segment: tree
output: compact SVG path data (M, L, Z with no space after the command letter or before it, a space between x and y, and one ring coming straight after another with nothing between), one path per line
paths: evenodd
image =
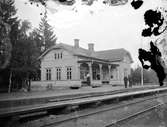
M39 68L37 62L37 57L39 57L38 52L38 50L36 44L33 39L27 33L27 32L31 27L30 28L31 24L27 21L23 21L22 23L21 21L19 32L19 38L17 41L17 42L13 48L12 69L11 67L13 75L12 77L13 85L18 84L20 85L17 87L22 88L23 86L29 89L27 90L30 90L30 80L35 76L38 71Z
M3 84L3 86L7 86L8 83L9 85L11 80L7 80L5 79L9 79L11 70L10 69L12 65L11 64L12 54L13 50L12 50L14 45L15 45L18 38L18 29L19 21L16 16L16 10L14 4L14 0L1 0L0 3L0 53L1 51L0 56L1 59L0 64L0 70L2 73L0 74L0 78L2 79L0 84ZM9 86L9 92L10 90L10 84ZM4 79L6 80L3 80Z
M1 51L0 49L1 55L0 53L1 61L0 68L4 68L3 69L8 66L11 56L12 46L12 42L13 44L15 39L16 41L17 35L16 37L17 32L15 31L17 31L16 26L18 26L17 16L16 18L15 14L16 16L16 10L14 4L14 0L3 0L1 1L0 2L0 29L1 27L0 31L1 35L0 33L0 47Z
M32 40L29 38L25 38L27 39L21 39L17 42L18 44L16 48L13 50L15 50L15 54L13 55L17 56L15 58L14 65L12 69L13 70L13 74L15 78L13 78L14 83L20 84L19 87L20 88L24 87L28 88L29 91L30 89L30 81L37 72L38 68L37 63L36 65L37 58L36 51L36 47ZM23 50L20 50L21 49Z
M1 20L0 21L0 61L1 59L0 64L0 70L5 69L6 67L9 63L11 56L11 49L12 49L9 36L10 28L9 24L6 23Z
M29 38L30 36L31 40L33 40L36 45L38 54L39 57L41 55L43 50L42 51L43 43L42 39L43 37L39 34L38 29L35 29L31 32L30 33Z
M148 70L143 69L143 82L146 83L157 83L158 81L156 74L152 69L151 71L151 69L147 71ZM141 68L139 65L137 68L133 69L131 69L131 73L133 84L140 84L141 82Z
M135 69L131 69L131 75L133 84L137 84L141 83L141 68L139 66Z
M14 0L3 0L1 1L0 2L0 50L0 80L1 88L4 87L6 88L8 85L8 92L10 92L12 88L12 87L17 86L21 88L23 83L24 84L30 84L28 82L37 71L37 67L36 62L38 56L36 54L36 46L33 42L33 40L29 37L27 33L30 28L31 28L31 24L26 20L22 22L15 16L17 11L15 8L14 4Z
M40 21L39 27L38 29L34 29L31 33L30 31L29 39L31 39L31 40L34 44L35 48L36 64L35 62L36 66L36 75L32 78L39 79L40 79L40 64L38 60L37 62L38 57L45 51L52 46L56 44L56 39L57 41L56 35L54 33L52 28L49 24L47 20L47 17L46 12L45 10L45 14L43 18L41 18L41 23Z
M20 35L19 33L21 39L22 38L26 38L27 35L28 37L28 33L27 33L31 27L31 23L27 20L25 20L21 22Z
M45 14L44 16L41 20L40 24L39 25L39 29L37 29L37 33L38 33L41 40L40 40L42 44L42 52L49 48L50 47L56 44L56 40L57 40L56 36L53 31L52 27L48 24L47 18L47 14L45 10Z

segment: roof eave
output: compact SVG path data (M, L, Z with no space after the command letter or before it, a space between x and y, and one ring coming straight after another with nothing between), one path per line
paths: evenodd
M119 62L123 60L121 57L120 59L110 60L108 61L113 62Z
M107 62L111 62L109 60L101 59L94 57L83 55L77 54L73 54L76 56L84 57L94 59L103 61Z

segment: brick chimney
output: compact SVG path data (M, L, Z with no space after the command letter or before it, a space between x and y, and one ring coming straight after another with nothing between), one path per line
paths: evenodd
M88 46L88 50L92 52L94 51L94 43L89 43Z
M79 39L74 39L74 46L75 48L79 48Z

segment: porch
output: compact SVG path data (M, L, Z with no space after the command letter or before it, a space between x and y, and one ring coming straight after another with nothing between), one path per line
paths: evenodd
M79 71L78 75L80 82L81 80L82 85L88 85L88 79L87 75L91 76L90 77L90 81L91 85L100 84L98 85L105 84L109 84L113 85L113 83L115 83L117 84L119 79L118 68L116 68L120 65L111 63L108 61L91 60L79 60L78 63L78 73Z

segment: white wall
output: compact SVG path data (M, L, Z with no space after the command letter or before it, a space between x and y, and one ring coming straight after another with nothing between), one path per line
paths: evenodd
M63 49L55 49L53 50L52 50L45 55L41 61L41 80L44 81L46 80L46 68L51 68L52 76L51 80L56 80L56 67L61 67L62 71L61 69L61 80L66 80L66 67L71 66L72 68L72 80L76 80L77 76L76 71L77 57L74 56L69 52ZM55 59L55 53L60 53L62 52L63 56L62 54L62 59Z
M131 65L129 56L128 55L124 57L123 61L119 62L112 62L119 65L117 68L118 72L116 72L116 69L114 72L114 76L116 76L117 74L116 73L118 73L118 78L116 80L115 78L111 80L113 80L113 81L117 80L117 82L121 83L119 84L124 84L124 80L123 80L125 75L124 71L126 68L127 72L127 76L130 75L131 71Z
M46 68L51 68L52 76L52 81L55 81L56 79L56 67L61 67L61 81L66 81L66 68L67 66L71 66L72 68L72 80L77 81L79 76L78 73L78 65L77 60L80 59L76 56L72 56L74 55L72 54L66 50L62 49L54 49L47 53L41 61L41 79L42 81L46 81ZM124 73L125 68L127 71L127 75L131 74L130 73L130 68L131 70L130 64L131 66L129 55L125 56L123 61L119 62L111 62L114 64L118 64L117 71L115 69L113 73L114 78L110 80L116 81L119 84L124 84L124 83L123 79L125 74ZM60 53L62 52L63 54L62 59L55 59L55 53Z
M73 80L71 81L32 81L31 84L31 90L34 91L47 90L52 89L67 88L71 87L72 86L76 86L81 87L81 83L82 82Z

